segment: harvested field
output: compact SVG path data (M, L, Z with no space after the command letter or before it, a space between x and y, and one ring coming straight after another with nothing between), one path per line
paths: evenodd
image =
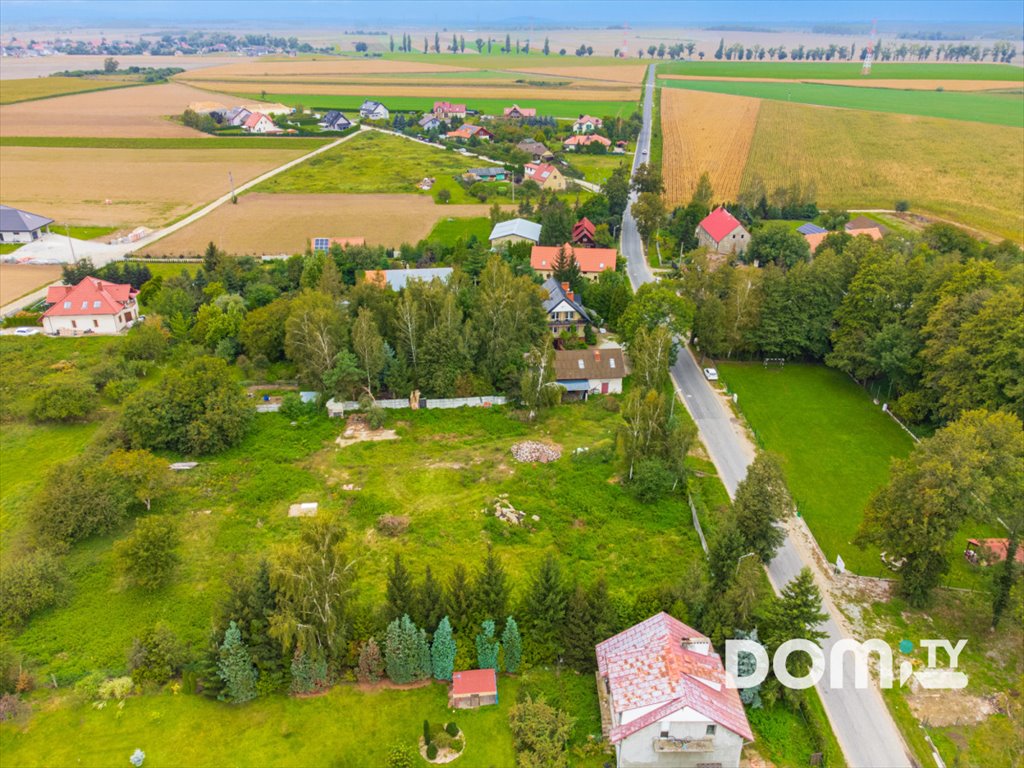
M733 200L738 192L754 134L760 102L756 99L707 93L666 89L662 91L663 171L666 187L665 197L670 206L685 204L690 200L700 177L705 171L709 172L716 200Z
M891 208L896 200L908 199L912 211L929 212L1002 237L1024 242L1024 214L1020 202L1024 197L1024 129L923 117L842 110L766 101L760 109L742 185L744 190L759 177L769 191L799 181L803 187L815 183L817 202L823 208ZM716 200L728 197L715 186Z
M384 84L345 84L276 80L203 81L202 85L216 90L243 93L257 93L263 90L274 93L283 92L294 94L327 95L345 95L377 98L385 100L389 97L411 96L440 100L505 99L522 101L534 99L567 99L587 101L635 101L639 99L639 88L629 88L618 84L587 81L579 81L555 88L525 85L479 85L474 81L464 83Z
M634 65L618 65L575 67L544 66L538 67L530 66L514 68L518 72L522 72L562 77L568 79L584 79L599 80L640 85L643 81L647 68L647 64L636 64Z
M212 93L177 83L161 84L99 91L0 107L0 136L57 136L201 138L207 135L166 119L171 115L180 115L190 102L215 100L236 104L240 99L224 94Z
M938 79L934 80L918 79L868 79L858 80L836 79L805 79L783 80L776 78L746 77L728 78L740 82L772 82L809 83L823 85L834 85L854 87L883 88L905 90L936 90L940 88L947 91L974 91L1018 89L1022 86L1003 80L980 80ZM721 80L721 77L677 75L661 75L658 80L707 81Z
M425 238L439 219L449 217L473 217L488 216L488 205L436 205L430 197L404 194L271 194L251 193L240 197L237 205L224 205L205 217L144 249L143 253L157 256L200 255L210 240L229 253L258 255L303 252L312 236L365 237L368 244L397 246L405 242L413 243Z
M60 54L51 56L23 58L8 57L4 59L0 79L11 80L45 77L59 71L102 69L104 57L95 55L71 55ZM239 57L230 55L220 56L188 56L176 57L167 64L188 70L237 62ZM147 55L117 55L117 59L122 70L132 66L146 67L163 66L159 60Z
M412 61L376 59L342 59L332 57L321 60L247 61L193 71L178 77L192 81L213 80L224 78L245 78L255 80L266 77L281 78L305 77L311 75L337 75L383 73L423 73L464 71L464 67Z
M4 305L55 281L59 279L62 271L60 266L40 265L24 265L0 263L0 305Z
M179 150L11 147L0 147L0 176L5 204L45 213L60 223L98 225L114 227L160 226L230 191L228 172L233 174L235 183L239 184L300 156L308 149L183 149Z
M138 85L138 80L124 77L83 78L72 77L47 77L41 78L14 80L0 80L0 105L67 95L75 93L110 89Z

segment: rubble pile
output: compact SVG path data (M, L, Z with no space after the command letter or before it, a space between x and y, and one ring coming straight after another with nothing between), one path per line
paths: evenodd
M560 446L534 441L523 441L512 446L511 451L514 458L521 463L533 462L549 463L561 457L562 450Z

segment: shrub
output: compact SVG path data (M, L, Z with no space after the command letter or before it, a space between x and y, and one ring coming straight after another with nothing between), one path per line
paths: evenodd
M671 491L675 478L671 470L663 460L657 457L651 457L637 461L630 487L637 499L645 503L654 503Z
M376 525L378 532L390 537L394 537L402 534L408 529L410 520L408 516L400 515L381 515L378 519Z
M315 415L317 409L315 402L304 403L297 393L291 392L283 396L280 409L280 413L287 418L294 420L301 418Z
M97 689L97 694L100 700L105 701L114 699L119 700L123 700L135 691L135 683L131 677L122 677L107 679L100 683Z
M25 706L18 695L10 693L5 693L0 698L0 722L12 720L18 717L24 711Z
M177 527L172 518L152 516L138 520L132 534L114 544L115 564L120 573L125 576L129 583L150 590L156 589L168 582L180 558L173 552L180 542Z
M138 389L139 383L137 379L133 378L116 378L107 382L103 388L103 394L111 400L117 403L122 402L129 395Z
M0 640L0 694L11 693L15 692L24 661L20 653L7 642Z
M108 532L124 523L132 497L123 483L100 464L85 456L55 467L48 477L34 508L33 524L41 541L48 545L65 545L94 534Z
M383 677L384 669L383 658L376 640L372 637L361 647L358 661L357 672L358 679L365 683L376 683Z
M445 730L450 736L455 737L460 733L459 729L456 723L453 721L445 724Z
M291 664L291 677L290 694L308 694L326 690L329 684L326 660L322 658L315 658L297 649Z
M77 681L73 687L74 696L82 702L94 701L100 698L99 693L100 687L106 680L105 676L100 671L93 671ZM129 680L130 683L130 678L124 678Z
M68 379L55 381L44 385L33 401L30 414L36 422L67 422L81 420L94 411L98 403L98 398L95 390L91 383L83 379Z
M429 746L432 742L430 724L428 720L424 718L423 725L423 737L425 745Z
M49 552L38 551L9 561L0 571L0 626L9 627L21 624L34 612L55 603L64 589L65 583L60 563L56 556Z
M22 327L41 326L41 321L42 313L36 312L20 311L15 314L4 319L1 326L5 328L14 327Z
M170 334L163 327L159 320L150 319L149 321L134 326L126 335L120 347L121 355L128 360L141 360L158 361L164 357L169 346Z
M427 759L432 761L436 759L438 752L437 744L429 743L426 749L426 753Z
M602 403L601 404L604 409L612 413L619 413L621 406L619 400L615 397L608 396L602 399Z
M171 628L165 622L158 622L155 626L134 640L128 659L131 678L136 684L151 683L163 685L180 672L187 658L185 649Z
M418 757L408 745L400 744L395 744L390 747L386 759L385 768L412 768L417 761Z
M898 200L895 204L895 210L898 212L905 212L910 210L910 204L908 200Z
M451 194L449 190L445 189L438 190L437 197L438 202L445 204L451 201Z

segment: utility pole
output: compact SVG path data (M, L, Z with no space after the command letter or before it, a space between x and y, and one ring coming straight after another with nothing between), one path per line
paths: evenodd
M231 197L232 203L236 203L237 199L233 180L233 176L231 171L228 172L229 178L229 182L231 189Z
M68 239L69 248L71 253L72 263L75 263L77 259L76 259L75 255L68 225L66 222L65 227L66 235Z

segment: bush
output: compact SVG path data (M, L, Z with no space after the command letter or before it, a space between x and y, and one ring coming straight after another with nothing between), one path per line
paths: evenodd
M437 197L437 201L443 204L450 202L451 198L451 194L449 190L445 189L438 190Z
M9 561L0 571L0 626L7 627L21 625L33 612L54 604L64 590L65 584L61 566L56 556L49 552L39 551Z
M456 723L453 721L445 724L445 730L450 736L455 737L460 733L459 729Z
M131 677L124 676L105 680L98 685L96 693L99 699L103 701L114 700L123 700L135 691L135 683Z
M601 405L607 411L613 413L619 413L621 406L619 400L615 397L609 396L604 398L603 399Z
M426 755L427 759L432 761L436 759L438 751L437 744L429 743L426 749Z
M895 204L895 210L898 212L905 212L910 210L910 204L908 200L898 200Z
M432 741L430 724L428 720L424 718L423 725L423 737L425 745L431 745Z
M0 722L12 720L18 717L24 711L26 706L16 694L6 693L0 696Z
M656 502L671 491L675 478L674 474L662 459L655 457L637 460L632 479L629 484L632 491L638 500L644 503L651 503Z
M95 390L91 383L83 379L70 379L56 381L46 384L36 396L30 411L31 418L39 422L69 422L83 419L95 410L98 403L98 398Z
M119 403L139 388L139 383L137 379L133 378L116 378L107 382L103 388L103 394L114 402Z
M136 684L151 683L163 685L180 672L187 659L186 650L168 624L159 621L155 626L134 640L128 659L131 678Z
M386 768L413 768L414 764L418 761L418 757L415 753L409 746L402 744L395 744L390 747L387 755L385 765Z
M169 346L170 335L163 327L159 320L150 319L149 321L134 326L126 335L120 347L121 355L128 360L141 360L158 361L164 357Z
M4 318L2 325L3 328L41 326L41 321L42 313L34 312L20 311L12 316Z
M107 532L123 524L131 501L131 494L120 479L89 458L84 457L58 466L51 472L34 508L33 523L40 541L49 546L63 546L92 535Z
M74 696L80 701L85 702L96 701L99 697L99 693L100 687L106 680L105 676L100 671L93 671L77 681L73 687ZM130 683L130 678L126 678Z
M379 532L387 536L392 537L398 536L406 532L409 526L410 520L409 516L399 515L389 515L381 515L377 521L376 527Z
M168 582L179 560L174 551L180 542L177 527L173 520L167 517L147 517L139 520L131 534L115 543L114 548L115 564L118 570L131 584L150 590L156 589Z

